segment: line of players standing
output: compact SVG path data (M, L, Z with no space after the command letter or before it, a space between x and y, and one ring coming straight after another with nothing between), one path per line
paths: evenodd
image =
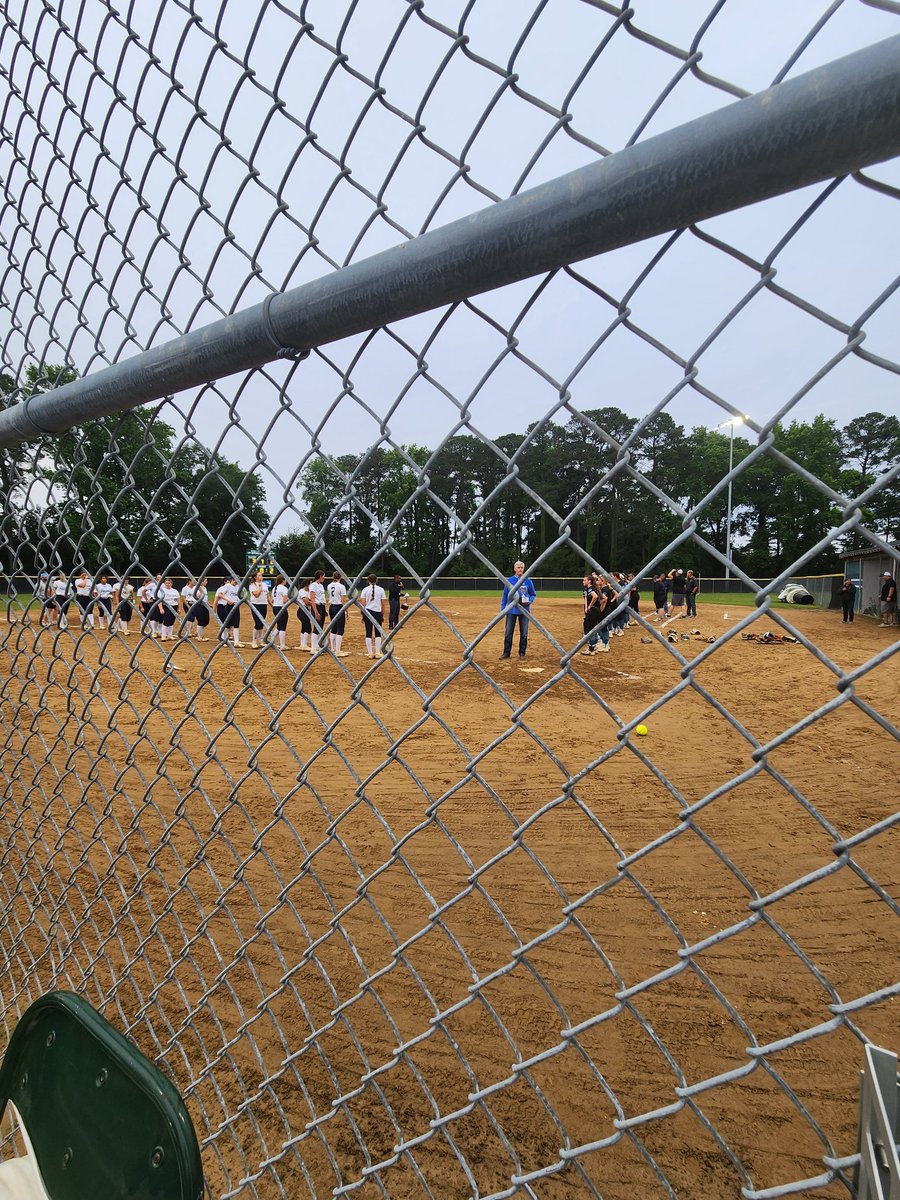
M625 631L634 621L632 614L639 611L639 582L632 573L612 572L612 584L596 571L583 577L583 594L584 608L583 633L589 639L581 653L590 655L601 652L609 652L611 636L623 636ZM670 618L696 616L696 599L699 588L699 579L692 570L674 569L669 572L660 571L653 578L653 606L656 614L649 619L657 624ZM628 607L620 609L612 620L603 621L620 606L623 591L627 587Z
M271 587L260 572L252 577L244 595L236 576L227 577L209 601L208 579L189 579L179 591L170 577L148 577L136 588L127 577L119 582L102 575L96 580L85 569L71 581L62 571L52 578L45 572L41 573L36 593L42 604L41 624L67 628L72 595L78 607L81 628L101 628L130 637L132 619L139 614L139 632L164 642L184 636L205 642L213 616L217 619L219 640L231 638L236 646L246 645L240 639L242 612L249 610L252 623L251 648L260 648L275 641L285 651L291 610L300 624L300 650L315 654L328 646L337 657L349 656L342 648L348 607L353 604L360 608L364 627L367 658L381 658L384 627L393 630L411 601L399 575L394 576L386 591L372 574L358 596L351 599L344 578L336 571L328 583L321 569L298 589L291 588L284 576L278 576Z

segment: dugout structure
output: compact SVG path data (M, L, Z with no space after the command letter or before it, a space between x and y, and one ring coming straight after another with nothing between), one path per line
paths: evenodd
M893 2L762 6L540 1L521 9L478 0L130 5L16 0L0 17L2 201L2 557L8 603L0 631L3 808L0 812L0 1007L8 1030L36 997L58 988L83 994L175 1082L196 1127L210 1197L562 1197L847 1195L859 1174L858 1073L868 1046L897 1050L896 638L864 621L845 631L829 612L775 610L771 601L830 548L869 547L896 566L897 455L848 471L800 439L806 416L857 395L889 413L897 378L895 237L900 141L900 36ZM67 629L21 580L108 570L120 581L247 572L270 554L293 586L286 645L240 646L230 639L155 639L137 614L127 631L84 618L63 579ZM611 649L588 657L579 600L538 598L524 661L498 662L504 618L495 595L434 598L433 582L461 565L501 586L521 556L531 577L628 568L640 579L700 553L756 600L746 611L707 603L687 641L639 616L618 636L629 592L619 587L604 621ZM343 654L301 652L295 588L316 569L345 573L351 590ZM367 658L357 607L369 571L413 581L419 596ZM751 519L776 522L784 569L761 585L740 570ZM672 459L680 422L693 427L688 458ZM787 506L809 518L783 539Z

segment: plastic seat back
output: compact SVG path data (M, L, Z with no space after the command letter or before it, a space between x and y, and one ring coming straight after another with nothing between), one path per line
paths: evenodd
M0 1069L0 1117L10 1100L24 1123L46 1193L54 1200L200 1200L204 1181L195 1131L177 1089L146 1058L87 1003L74 994L53 991L32 1004L15 1027Z

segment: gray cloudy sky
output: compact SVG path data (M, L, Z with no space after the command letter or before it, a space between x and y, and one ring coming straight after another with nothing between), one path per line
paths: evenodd
M0 40L0 63L14 94L5 111L0 159L6 184L0 231L13 262L3 281L6 369L35 358L69 359L83 374L323 274L490 203L735 100L734 92L683 70L683 54L697 42L700 71L748 93L899 32L899 16L862 0L704 0L633 0L631 26L618 22L616 6L579 0L428 0L417 10L403 0L347 2L135 4L117 18L101 0L59 1L48 10L20 0ZM565 383L578 410L612 404L641 417L676 387L684 371L659 345L688 360L759 279L757 270L687 232L640 278L666 241L663 237L579 264L575 274L529 281L477 298L473 305L412 318L374 336L348 339L293 367L283 364L174 401L205 441L246 464L263 438L267 465L283 479L319 444L329 453L359 451L383 438L437 446L461 420L489 436L523 429L553 408ZM849 325L897 276L897 199L848 178L805 220L775 258L776 284ZM845 343L845 335L769 291L761 291L698 358L699 383L762 423L778 412ZM897 411L897 374L850 357L798 401L789 415L805 421L822 412L841 422L869 410ZM825 190L816 187L704 223L704 232L759 262ZM867 350L891 358L895 351L900 302L895 294L865 324ZM680 423L715 425L727 414L688 388L668 408ZM900 187L897 161L867 171L869 178ZM626 294L634 328L611 328ZM504 331L512 328L518 345L511 354ZM794 63L798 46L821 24ZM60 35L55 13L70 27Z

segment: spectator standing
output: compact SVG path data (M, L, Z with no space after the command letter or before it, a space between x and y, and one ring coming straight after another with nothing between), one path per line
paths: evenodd
M684 573L682 569L678 569L673 573L671 582L672 588L672 614L673 618L684 618L686 614L683 610L685 609L686 592L685 577Z
M653 602L656 613L656 622L659 623L665 619L666 613L668 594L668 584L664 573L660 572L654 577L653 584Z
M399 624L402 597L404 593L402 579L399 574L395 574L388 588L389 616L389 629L392 630Z
M635 577L633 573L628 573L625 579L632 585L629 592L629 607L636 616L639 611L639 603L640 599L639 582Z
M697 595L699 591L699 579L692 570L688 570L685 579L685 591L686 613L687 617L697 617Z
M505 612L505 627L502 659L510 659L513 640L517 622L519 627L518 654L519 658L524 658L527 652L528 630L531 609L536 595L534 585L530 579L522 580L526 565L519 561L514 564L514 573L506 579L501 601L501 612Z
M882 620L880 628L896 627L898 623L898 611L896 582L889 572L884 572L882 576L882 586L880 596L880 605Z
M844 623L853 623L854 619L855 604L857 588L855 582L851 579L845 578L843 582L841 593L841 600L843 617L842 618Z

